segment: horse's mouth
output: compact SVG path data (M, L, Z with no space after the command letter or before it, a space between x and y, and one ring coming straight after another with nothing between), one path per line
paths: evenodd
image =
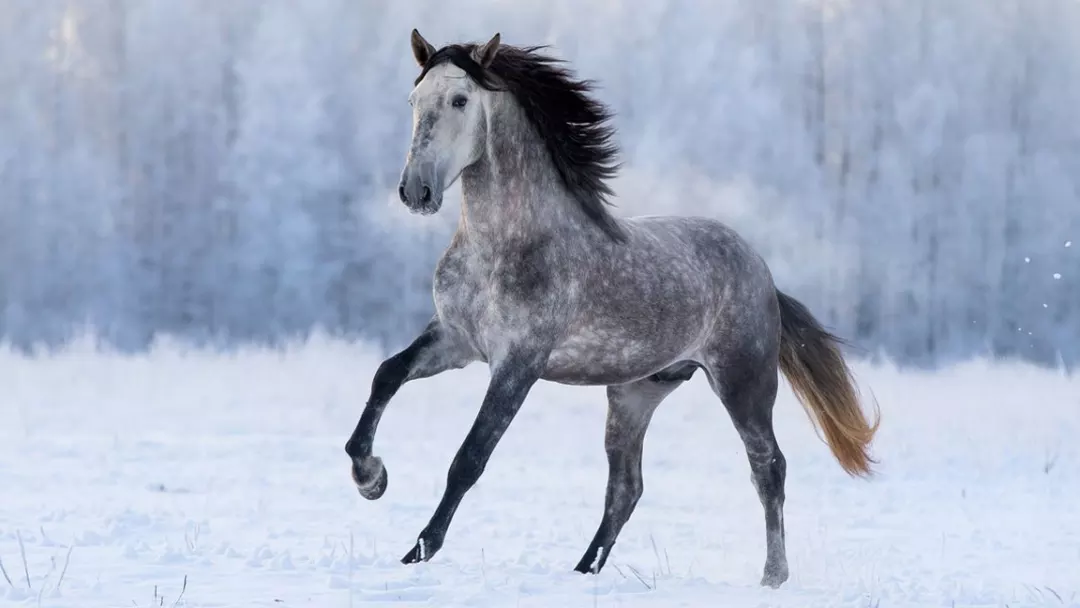
M407 206L410 212L417 215L428 216L436 214L441 209L441 203L432 201L433 202L422 203L414 206L412 205Z

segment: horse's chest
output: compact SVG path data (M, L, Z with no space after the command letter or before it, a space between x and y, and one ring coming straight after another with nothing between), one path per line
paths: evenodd
M479 319L483 311L483 297L484 286L464 256L449 253L441 259L436 269L433 285L434 302L437 313L442 321L457 329L466 333L474 333Z
M536 306L551 292L551 274L541 255L534 250L520 251L517 255L491 259L451 250L440 261L436 269L433 286L434 305L441 321L463 334L482 352L489 350L492 342L513 333L527 331L531 322L540 320L541 312Z

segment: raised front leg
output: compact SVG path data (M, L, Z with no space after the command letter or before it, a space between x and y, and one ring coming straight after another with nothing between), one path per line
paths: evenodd
M400 560L406 564L429 560L441 547L451 520L465 494L478 481L495 447L517 413L531 388L539 378L547 358L546 354L530 352L512 354L493 366L488 389L476 419L449 468L446 489L429 523L419 534L417 545Z
M345 446L345 450L352 460L352 476L362 497L371 500L379 499L387 489L387 473L381 459L372 455L372 446L379 421L388 403L401 386L408 381L430 377L447 370L460 368L475 360L475 356L449 335L437 319L433 319L426 328L408 347L384 361L379 367L373 379L369 398L357 425Z
M587 550L575 568L579 573L598 573L606 562L619 533L630 517L643 492L641 465L645 433L655 409L672 391L692 376L695 368L687 366L624 385L609 386L607 390L609 405L605 435L605 448L609 465L609 473L602 521Z

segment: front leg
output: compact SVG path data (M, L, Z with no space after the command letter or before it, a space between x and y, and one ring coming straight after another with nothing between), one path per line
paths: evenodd
M455 512L467 491L477 482L498 442L519 410L530 389L540 377L547 360L547 353L518 351L492 366L492 375L486 395L476 419L449 468L446 488L440 502L428 524L419 535L417 544L401 561L406 564L427 561L441 548L449 525Z
M447 370L460 368L475 360L475 354L465 347L435 318L408 347L384 361L379 367L373 379L369 398L356 427L345 446L345 450L352 460L352 476L361 495L366 499L373 500L380 498L386 490L387 474L381 459L372 455L372 446L379 421L392 397L408 381L430 377Z

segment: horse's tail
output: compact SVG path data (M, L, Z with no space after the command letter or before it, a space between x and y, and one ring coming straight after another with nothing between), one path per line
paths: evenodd
M876 412L876 418L872 426L862 412L851 373L838 348L842 341L825 330L801 302L777 290L781 321L780 367L810 418L816 430L824 431L824 439L843 469L851 476L872 476L871 465L876 462L869 454L869 446L880 424L880 411Z

